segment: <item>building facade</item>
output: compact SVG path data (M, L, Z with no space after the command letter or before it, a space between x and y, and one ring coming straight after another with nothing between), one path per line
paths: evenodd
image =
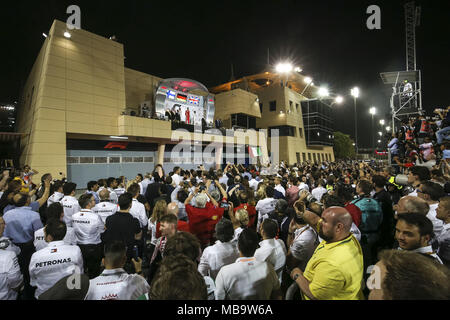
M17 129L23 136L20 143L20 166L27 164L41 173L33 179L37 182L41 175L48 172L57 178L61 172L67 175L68 179L75 182L83 189L87 181L112 176L116 177L123 175L132 179L137 172L150 172L156 164L161 163L168 172L177 164L189 169L206 162L202 156L190 159L191 151L215 146L215 151L210 152L209 163L218 166L226 154L225 147L259 147L262 152L263 163L267 161L267 138L262 134L250 135L245 131L230 132L224 137L220 133L189 130L175 130L170 121L139 116L146 101L154 106L157 90L164 79L124 67L124 48L122 44L84 30L67 30L65 23L55 20L32 68L19 101ZM183 141L190 155L175 156L179 162L174 162L173 150ZM63 36L66 31L70 33L70 39Z
M221 118L229 127L241 127L268 130L268 148L272 158L286 161L291 164L309 161L317 163L324 161L334 161L332 117L331 108L318 99L314 99L316 87L307 85L301 75L295 74L288 77L269 72L248 76L211 88L210 91L216 93L216 117ZM278 129L278 143L273 143L271 133L273 129ZM310 110L303 107L307 101L311 106Z

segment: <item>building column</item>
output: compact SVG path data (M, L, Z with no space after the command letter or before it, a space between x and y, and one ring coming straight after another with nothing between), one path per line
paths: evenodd
M160 144L158 145L157 164L159 164L163 165L164 163L164 158L165 144Z
M221 143L216 145L215 154L215 158L216 170L222 169L221 168L223 157L223 144Z

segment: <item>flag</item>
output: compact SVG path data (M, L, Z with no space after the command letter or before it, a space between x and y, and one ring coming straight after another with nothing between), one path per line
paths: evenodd
M187 96L179 94L177 96L177 100L179 101L186 102L187 100Z
M175 93L174 91L168 90L167 93L167 98L172 99L172 100L175 99Z
M199 103L199 98L195 96L189 96L189 103L191 104L198 105Z
M51 249L51 253L56 253L57 251L57 249L55 248L53 249Z
M249 153L250 157L254 158L260 156L262 156L262 151L261 153L260 147L249 147Z

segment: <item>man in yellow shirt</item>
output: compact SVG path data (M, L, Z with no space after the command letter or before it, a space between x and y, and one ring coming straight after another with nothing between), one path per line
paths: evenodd
M304 272L298 268L293 269L291 273L291 278L297 283L305 300L315 299L322 300L357 300L364 299L362 292L363 270L363 256L361 247L359 243L350 231L352 220L351 216L345 208L339 207L330 207L324 211L321 218L310 211L300 212L294 204L297 215L302 216L305 221L316 229L319 235L323 240L318 246L308 263Z

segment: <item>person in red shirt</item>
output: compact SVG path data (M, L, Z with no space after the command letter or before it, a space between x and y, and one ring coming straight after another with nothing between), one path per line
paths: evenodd
M344 202L345 207L352 217L352 219L356 226L359 227L361 220L362 213L360 209L355 205L350 203L353 199L352 195L348 187L339 186L337 187L335 195L339 198Z
M256 230L255 219L256 221L257 214L255 206L248 204L248 197L246 192L240 192L238 198L240 202L240 204L238 207L234 208L234 214L237 210L241 209L245 209L248 213L249 219L248 227L253 229Z
M215 230L215 226L222 217L224 212L224 208L220 208L218 202L207 192L212 181L208 180L206 186L198 187L189 196L185 201L185 206L189 221L190 232L197 236L201 243L202 247L205 247L214 241L213 237ZM195 197L195 206L190 205L191 200Z

